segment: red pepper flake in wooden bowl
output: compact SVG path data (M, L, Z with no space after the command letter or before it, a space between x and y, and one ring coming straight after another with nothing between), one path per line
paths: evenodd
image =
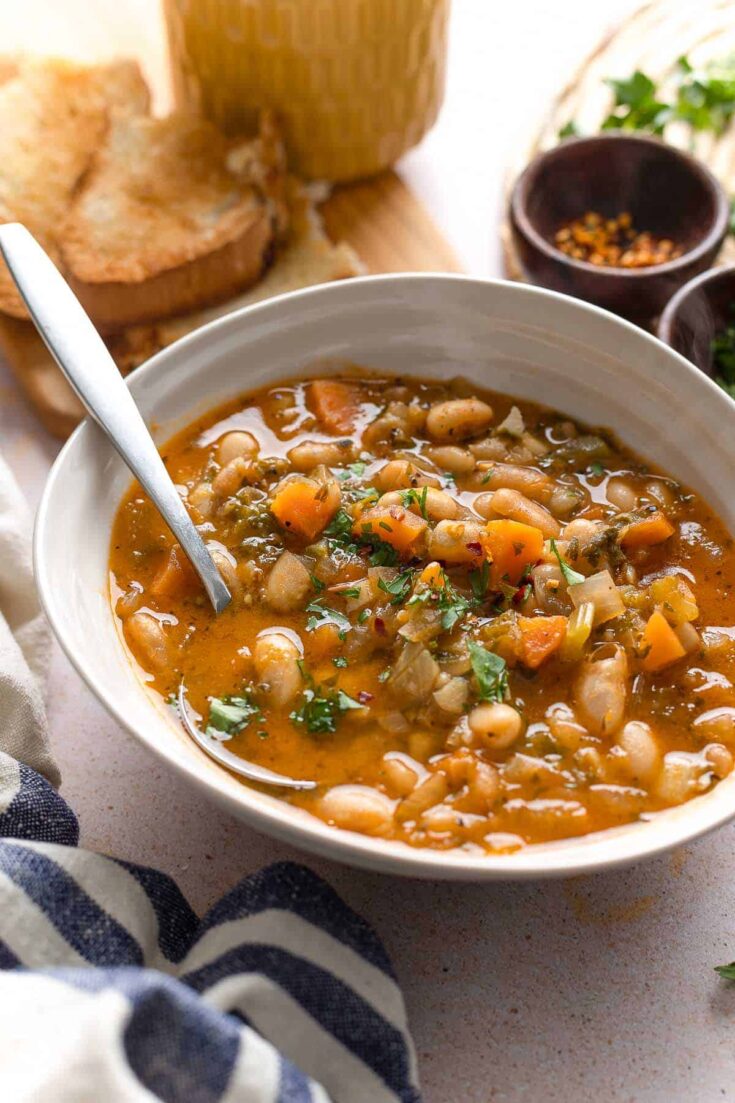
M656 237L647 231L641 232L634 227L630 213L624 211L614 218L606 218L596 211L589 211L579 218L566 223L559 228L554 237L554 243L558 249L569 257L599 266L626 268L650 267L661 264L681 256L683 250L670 239Z

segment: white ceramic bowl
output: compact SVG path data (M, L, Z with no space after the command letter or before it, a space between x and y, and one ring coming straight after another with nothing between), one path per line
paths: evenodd
M160 442L213 406L248 389L297 373L317 357L342 357L387 372L448 378L460 374L485 386L549 405L582 420L614 429L627 444L701 492L735 532L735 414L730 400L696 368L652 337L609 314L574 299L537 288L444 275L403 275L359 279L289 294L216 321L160 353L130 377L130 388ZM260 830L308 850L360 866L419 877L476 880L528 878L577 874L628 863L672 848L722 824L735 815L735 773L707 793L654 819L574 840L538 845L507 856L483 857L416 849L331 828L302 811L241 784L205 756L143 688L128 658L108 601L108 548L112 519L131 477L97 427L86 421L72 436L54 465L39 509L35 539L36 576L44 608L65 651L91 689L122 726L217 803Z

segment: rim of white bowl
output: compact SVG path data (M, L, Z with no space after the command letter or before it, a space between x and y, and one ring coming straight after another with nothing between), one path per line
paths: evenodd
M47 516L68 458L82 436L93 429L88 416L73 432L60 451L50 471L36 514L33 543L34 574L41 604L64 653L93 694L122 727L193 786L202 789L251 826L295 847L355 867L427 880L488 881L538 880L608 871L654 857L703 836L735 818L735 775L720 781L715 789L656 815L650 821L633 823L567 839L532 845L504 855L474 855L455 850L441 851L359 834L334 827L280 800L275 807L254 805L249 796L255 791L244 785L234 791L219 780L230 776L223 770L203 775L195 763L173 757L166 748L129 722L82 655L78 655L66 635L56 609L56 596L46 572ZM287 303L320 296L333 297L359 295L362 286L395 283L447 283L512 288L521 295L549 299L619 325L643 342L661 348L702 386L721 396L724 411L732 417L735 411L719 387L691 363L653 335L593 304L542 287L451 273L413 272L359 277L288 292L238 310L207 323L158 352L125 379L137 385L194 346L207 342L212 333L238 326L244 316L252 318L278 311ZM707 797L729 781L734 789L729 807L721 808ZM140 693L155 708L151 694L140 681ZM662 834L654 829L663 823L669 828ZM596 847L603 845L612 852L600 854ZM585 854L587 847L595 847L595 854Z

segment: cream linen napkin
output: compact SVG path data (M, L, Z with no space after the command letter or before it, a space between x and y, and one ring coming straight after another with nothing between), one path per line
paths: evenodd
M31 547L31 516L9 467L0 456L0 719L0 750L44 775L52 784L58 785L61 777L48 748L48 731L43 691L50 651L50 632L40 608L33 581Z

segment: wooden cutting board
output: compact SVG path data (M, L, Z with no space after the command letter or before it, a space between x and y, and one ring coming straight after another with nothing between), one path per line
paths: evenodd
M166 113L172 105L167 52L160 5L154 0L85 0L24 0L24 5L6 5L0 12L0 39L2 52L51 53L86 61L96 61L116 56L137 57L152 91L154 112ZM395 172L387 172L368 181L336 188L320 209L327 233L334 242L343 241L353 247L368 274L410 271L460 271L457 259L424 208ZM9 322L11 352L10 367L46 429L56 437L66 437L82 417L81 406L53 364L40 360L27 335L26 324Z
M550 103L544 114L519 147L507 174L508 194L518 175L533 157L558 143L559 130L573 119L582 133L596 133L612 105L611 93L605 82L606 78L625 78L640 70L668 90L676 80L676 60L685 54L695 68L735 55L735 7L732 0L650 0L608 32ZM720 136L709 132L694 133L687 127L675 124L666 128L665 140L691 152L710 167L729 193L735 194L735 124L734 120ZM523 279L522 271L512 243L510 228L506 221L502 228L506 273L510 278ZM729 263L735 261L735 238L730 237L718 259Z

